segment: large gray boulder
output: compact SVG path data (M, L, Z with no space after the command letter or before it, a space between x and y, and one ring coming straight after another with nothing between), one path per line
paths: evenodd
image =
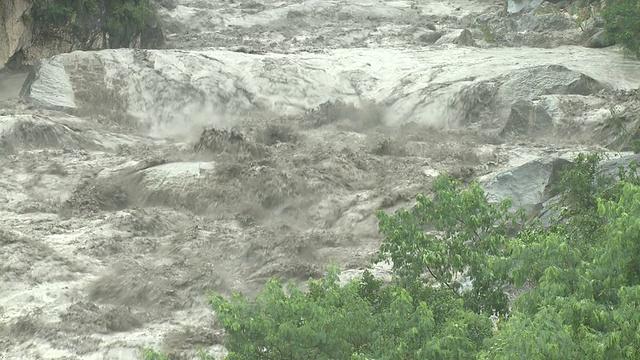
M555 12L551 13L539 14L532 12L523 15L514 20L516 30L522 32L534 32L541 33L553 31L563 31L575 29L575 22L570 18L561 13Z
M591 36L586 42L585 46L589 48L603 48L615 45L615 42L608 37L605 30L601 29Z
M581 95L585 96L595 94L602 90L611 87L607 84L605 84L586 74L566 66L553 64L555 65L549 65L533 66L528 68L513 72L503 84L500 89L499 94L505 97L509 95L515 100L522 99L533 99L542 95Z
M471 32L467 29L460 29L455 31L454 31L441 36L435 41L435 45L440 45L449 43L458 45L463 46L475 46L476 44Z
M516 168L500 172L480 179L481 185L485 191L487 198L493 202L497 202L507 198L512 198L514 208L522 208L530 215L535 214L541 211L545 202L557 194L554 186L559 178L561 171L572 162L558 158L551 159L537 159L524 164Z
M37 105L43 105L49 108L59 110L70 110L76 108L76 104L73 85L67 71L64 67L64 62L60 61L64 58L55 57L42 62L35 66L30 72L21 91L22 95L27 96L30 100Z
M488 122L498 118L500 122L496 127L504 128L503 135L514 133L521 135L545 135L556 132L556 124L579 124L595 118L591 112L599 112L606 106L597 96L601 91L615 88L615 84L600 80L584 72L562 65L537 65L515 70L507 75L471 84L461 89L453 98L450 106L458 112L458 117L464 124L480 122ZM578 102L585 105L576 107Z
M539 104L526 100L519 100L511 106L511 112L506 124L501 133L502 136L507 135L517 135L540 136L548 135L553 133L553 120L544 107Z

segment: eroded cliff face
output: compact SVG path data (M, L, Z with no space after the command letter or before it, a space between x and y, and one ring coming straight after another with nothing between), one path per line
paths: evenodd
M144 30L126 43L110 41L109 37L103 27L98 26L104 19L93 19L93 21L86 21L76 20L62 26L52 27L34 20L31 0L0 0L0 69L9 66L33 65L40 59L47 58L57 54L71 52L77 50L98 50L112 47L157 48L161 46L164 40L162 31L156 20L155 15L151 15L147 20Z
M4 68L6 64L10 61L15 54L25 47L28 47L32 39L32 34L31 27L28 20L24 15L30 13L31 5L28 0L4 0L0 2L0 69Z
M31 15L32 11L32 2L28 0L3 0L0 4L0 69L7 67L18 67L22 65L31 65L40 59L49 57L58 54L82 49L87 50L104 48L102 41L96 41L88 46L80 42L71 32L64 28L57 29L57 32L50 29L45 29L34 21Z

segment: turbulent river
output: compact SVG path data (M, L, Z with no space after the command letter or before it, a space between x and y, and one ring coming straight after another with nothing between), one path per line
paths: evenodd
M0 73L0 248L0 357L8 359L139 359L139 348L152 347L186 359L200 346L222 357L222 332L204 301L207 291L255 293L271 277L300 282L322 275L329 261L341 263L345 280L363 272L381 242L373 212L409 206L416 193L428 191L433 177L444 171L464 180L480 178L492 198L510 196L531 212L543 205L558 159L570 160L578 151L604 151L612 158L628 155L608 123L612 116L639 110L640 62L625 57L617 46L599 49L582 46L585 36L570 15L546 3L514 13L529 2L446 1L208 1L161 1L159 15L168 40L166 50L109 50L61 54L43 60L28 73ZM372 266L377 275L388 278L388 265Z

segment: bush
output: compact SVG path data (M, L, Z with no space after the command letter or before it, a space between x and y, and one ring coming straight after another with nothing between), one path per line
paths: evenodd
M229 351L228 360L273 359L327 359L426 359L430 358L449 359L472 359L485 339L492 334L490 320L463 309L461 301L451 298L441 290L431 289L423 299L411 296L407 290L396 286L383 286L367 273L361 281L353 281L345 286L339 286L338 268L331 268L327 276L319 281L309 280L309 292L303 293L297 286L288 286L288 295L278 281L271 281L254 302L238 295L229 300L214 293L209 300L229 336L225 345ZM437 316L428 300L433 301L444 295L447 317ZM438 307L442 308L441 304L433 303Z
M640 2L637 0L607 0L606 5L601 14L605 22L605 28L609 37L617 43L622 45L630 54L640 59Z
M425 273L429 278L429 283L450 289L456 294L460 293L460 277L466 275L471 278L473 289L460 295L471 310L491 314L505 314L507 307L507 298L502 288L506 280L505 268L508 264L505 251L509 233L524 220L521 212L516 215L510 214L511 200L505 200L496 205L488 202L479 184L473 182L468 190L463 189L460 183L446 176L439 176L434 185L435 195L433 201L422 194L417 196L418 203L411 211L401 210L390 216L380 211L377 212L380 230L385 236L377 261L392 260L394 272L405 286L422 285Z
M513 246L515 250L513 256L519 266L514 271L522 275L521 280L527 279L534 282L535 286L516 300L510 319L490 343L484 355L486 359L541 358L548 359L637 359L640 355L640 341L637 330L640 326L640 246L636 236L640 231L640 187L627 182L621 189L619 198L612 200L598 200L597 212L604 220L599 241L594 241L588 249L580 249L571 245L576 241L566 235L540 232L531 238L517 240Z

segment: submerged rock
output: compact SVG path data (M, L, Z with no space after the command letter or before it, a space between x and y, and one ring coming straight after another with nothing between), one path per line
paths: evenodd
M430 45L436 43L436 41L442 37L443 35L441 32L432 30L426 30L415 34L414 37L416 41L422 44Z
M20 149L47 148L82 148L92 146L92 142L88 139L79 131L73 129L66 125L58 123L44 117L33 115L15 115L11 116L0 116L0 153L12 153Z
M603 48L615 45L615 42L608 38L605 30L602 29L598 31L587 40L585 46L589 48Z

